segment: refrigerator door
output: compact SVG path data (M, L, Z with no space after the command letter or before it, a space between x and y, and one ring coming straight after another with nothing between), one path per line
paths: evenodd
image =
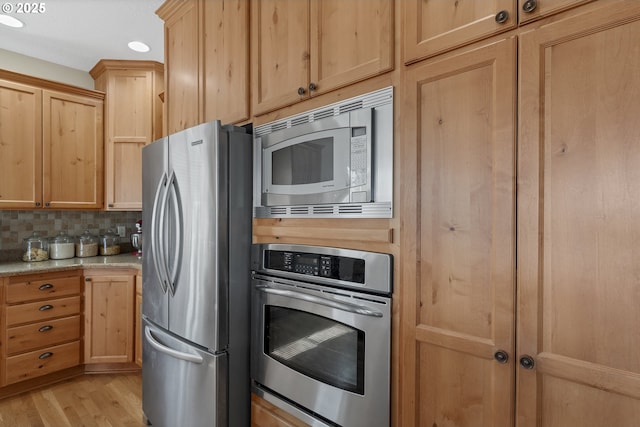
M170 279L169 331L174 334L214 352L225 349L228 344L227 306L228 278L228 134L222 130L219 120L203 124L180 132L169 137L169 195L168 210L169 236L168 251L165 258Z
M144 340L143 345L143 412L153 427L197 426L226 427L228 418L226 393L227 383L227 368L228 358L226 353L214 354L205 351L167 333L144 318L143 323Z
M143 299L142 310L143 314L162 327L168 328L168 279L166 269L161 259L162 255L161 241L166 231L162 225L163 217L161 208L165 203L167 197L168 167L168 141L166 137L143 148L142 170L143 182L143 210L142 217L145 234L145 248L142 259L143 277Z

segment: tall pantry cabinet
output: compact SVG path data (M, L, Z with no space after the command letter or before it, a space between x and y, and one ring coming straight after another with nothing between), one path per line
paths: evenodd
M106 210L142 210L142 176L141 172L142 148L162 136L162 125L163 105L160 96L164 89L164 69L163 64L153 61L100 60L90 71L97 89L106 93L104 134L105 140L105 190Z
M640 44L640 5L633 1L591 2L505 34L407 67L403 90L405 109L401 180L415 184L405 185L402 196L403 231L401 237L402 271L400 401L401 425L430 426L632 426L640 418L640 310L640 265L637 261L640 245L640 121Z

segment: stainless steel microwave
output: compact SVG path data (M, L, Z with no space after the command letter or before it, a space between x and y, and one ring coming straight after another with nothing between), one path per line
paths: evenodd
M383 89L260 126L254 128L255 171L254 180L254 216L258 218L279 217L351 217L392 218L393 184L393 86Z

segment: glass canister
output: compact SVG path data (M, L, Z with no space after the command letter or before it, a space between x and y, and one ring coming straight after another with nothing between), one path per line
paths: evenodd
M89 230L85 230L77 239L75 245L75 253L76 257L90 257L98 255L98 237L91 234Z
M100 236L99 245L99 254L107 256L110 255L116 255L120 253L119 237L113 230L109 229L105 234Z
M59 235L51 239L49 245L49 255L51 259L64 259L73 258L75 253L75 246L72 237L62 232Z
M45 237L40 236L37 232L33 232L31 236L23 240L23 253L22 260L27 262L31 262L48 260L49 256L47 240Z

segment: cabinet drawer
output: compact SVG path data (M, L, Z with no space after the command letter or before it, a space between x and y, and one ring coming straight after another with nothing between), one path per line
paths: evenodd
M21 324L74 315L80 313L80 296L55 299L11 306L6 307L6 312L7 326L11 326Z
M69 295L79 294L81 285L80 276L70 277L54 278L47 280L37 280L11 284L7 286L6 293L6 302L10 304L49 298L56 298Z
M33 350L38 348L80 339L80 316L76 315L71 317L34 323L27 325L9 328L7 332L7 350L8 354L12 355L23 352Z
M54 346L7 358L6 363L6 385L45 375L60 370L79 365L80 361L80 345L79 340L71 343Z

